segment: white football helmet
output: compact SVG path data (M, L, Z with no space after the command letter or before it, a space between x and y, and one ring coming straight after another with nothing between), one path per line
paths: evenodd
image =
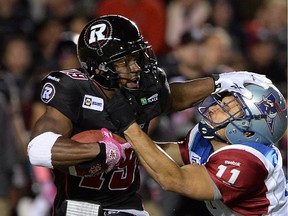
M203 117L203 119L199 124L199 131L204 137L210 139L219 137L216 133L216 131L226 126L226 136L230 144L240 144L246 142L252 142L261 143L267 145L271 145L279 141L283 136L287 128L287 108L285 99L279 90L272 84L271 84L266 88L253 84L247 84L245 87L254 94L250 100L238 93L225 92L220 94L215 93L208 97L199 105L198 110ZM208 116L209 107L216 105L217 104L220 106L222 110L226 112L229 116L227 119L221 122L213 122ZM241 107L238 113L230 114L221 102L223 97L231 94L235 98L233 98Z

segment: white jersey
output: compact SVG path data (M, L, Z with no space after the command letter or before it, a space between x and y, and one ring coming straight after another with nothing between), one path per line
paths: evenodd
M285 196L286 180L282 167L282 159L281 154L275 146L270 147L256 143L249 143L235 144L224 147L214 152L212 146L208 140L204 139L198 131L197 125L188 135L185 144L180 146L183 162L193 164L204 164L217 189L215 191L215 200L206 202L208 208L211 213L216 216L261 215L273 215L278 216L287 215L288 211L288 203L287 196Z

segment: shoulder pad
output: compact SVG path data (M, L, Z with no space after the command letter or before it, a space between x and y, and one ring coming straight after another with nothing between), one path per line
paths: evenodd
M55 80L53 81L59 82L62 77L66 76L72 79L81 80L88 80L89 78L86 73L79 71L81 70L73 69L68 69L70 70L54 71L51 72L42 80L46 79Z
M62 73L73 79L82 80L88 80L89 78L86 73L83 72L77 69L71 69L69 70L65 70L59 71Z

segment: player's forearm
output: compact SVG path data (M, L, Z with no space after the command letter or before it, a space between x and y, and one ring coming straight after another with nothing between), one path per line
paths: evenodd
M142 164L150 175L154 179L160 184L162 188L166 190L177 191L178 183L179 183L178 178L181 178L181 174L180 167L167 155L160 148L156 146L150 138L142 131L136 123L133 123L124 133L126 138L131 144L133 148L136 152Z
M214 85L214 81L212 78L208 77L209 78L204 78L192 80L184 82L178 82L172 83L170 84L171 94L171 106L167 112L183 110L187 108L191 107L195 105L204 99L208 96L213 92L215 87Z
M98 143L79 143L73 140L66 138L62 137L58 137L60 138L54 143L52 150L52 163L54 167L61 166L69 166L74 165L91 160L95 159L98 154L99 154L100 150Z
M131 144L133 148L137 153L139 159L141 163L153 179L158 182L161 187L165 190L175 192L194 199L201 200L213 200L214 196L214 192L210 177L207 172L205 167L201 165L187 165L180 168L175 162L156 145L153 142L139 127L135 122L124 133L126 138Z

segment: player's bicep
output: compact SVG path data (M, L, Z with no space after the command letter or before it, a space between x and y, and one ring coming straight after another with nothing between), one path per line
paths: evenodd
M181 176L182 186L181 194L182 194L193 199L202 200L213 200L214 198L214 188L213 183L204 165L198 165L192 164L194 165L186 165L182 167L181 168Z
M36 122L31 135L31 138L35 138L34 137L45 132L52 132L63 135L63 136L68 137L71 135L72 129L73 128L71 120L70 120L63 114L56 109L50 106L47 106L45 113L39 118L37 122Z

